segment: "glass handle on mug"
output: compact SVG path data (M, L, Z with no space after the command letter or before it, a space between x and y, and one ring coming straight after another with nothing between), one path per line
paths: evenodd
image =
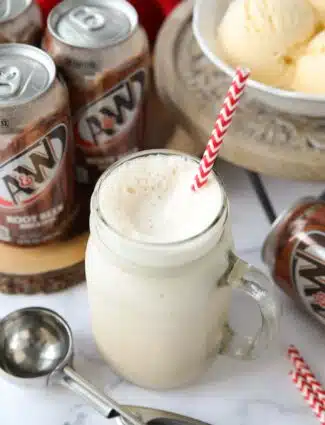
M255 336L242 336L236 332L227 324L225 331L225 335L221 349L221 354L242 359L250 360L259 357L260 349L265 350L275 338L278 332L277 305L275 299L263 286L270 285L270 280L263 272L247 263L231 253L230 260L233 265L226 279L228 284L234 288L238 288L255 300L259 308L261 315L261 325Z

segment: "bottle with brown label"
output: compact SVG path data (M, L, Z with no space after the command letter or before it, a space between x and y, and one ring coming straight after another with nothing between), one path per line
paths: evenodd
M74 180L74 147L72 139L68 92L64 83L57 78L55 65L51 57L41 50L31 46L20 44L1 44L0 49L0 221L0 241L21 245L35 245L49 241L62 235L67 229L76 212Z
M305 198L298 201L294 206L284 213L275 221L263 247L263 260L271 269L275 282L292 298L296 300L311 314L325 326L325 201L321 199Z
M69 88L74 125L74 132L78 150L77 163L77 178L79 182L89 184L93 187L99 176L108 166L125 154L142 149L145 116L144 111L148 85L149 49L147 36L144 31L138 24L138 16L136 11L126 0L66 0L55 7L49 15L46 32L43 42L43 47L52 57L65 76Z

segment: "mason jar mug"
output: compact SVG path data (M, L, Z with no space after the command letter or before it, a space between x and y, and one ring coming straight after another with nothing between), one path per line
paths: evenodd
M155 389L164 389L182 386L198 378L219 354L245 359L254 359L262 348L267 348L277 332L277 309L275 300L265 287L269 282L265 275L236 256L232 236L227 195L217 174L213 172L213 177L220 187L221 199L220 208L216 211L213 222L199 234L184 240L160 243L136 240L126 236L107 222L100 202L101 190L109 185L112 174L127 163L143 158L150 159L157 155L167 158L174 156L198 163L197 159L178 152L163 150L142 152L128 156L111 166L101 177L92 196L89 240L86 255L86 273L93 333L100 353L114 371L127 380L140 386ZM254 299L260 310L262 318L258 334L248 337L237 334L229 325L229 311L233 291L239 288Z

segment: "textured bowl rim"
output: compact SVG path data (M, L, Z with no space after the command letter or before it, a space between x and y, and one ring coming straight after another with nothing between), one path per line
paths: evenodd
M212 51L209 48L204 38L201 34L199 29L198 20L199 8L204 4L204 0L196 0L193 11L193 24L192 22L193 33L201 49L205 55L213 64L227 75L233 78L236 70L225 62ZM325 103L325 95L308 94L303 92L285 90L271 86L250 78L247 83L247 86L261 92L288 99L304 101L309 102L309 101L321 103Z

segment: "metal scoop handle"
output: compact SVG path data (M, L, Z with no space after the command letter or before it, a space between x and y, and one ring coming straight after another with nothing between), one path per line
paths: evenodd
M107 418L113 418L119 414L130 424L135 425L144 425L144 423L127 408L121 406L108 396L103 394L95 387L77 373L74 369L67 365L63 370L63 374L60 383L66 387L79 395L92 404L93 406L99 413Z

